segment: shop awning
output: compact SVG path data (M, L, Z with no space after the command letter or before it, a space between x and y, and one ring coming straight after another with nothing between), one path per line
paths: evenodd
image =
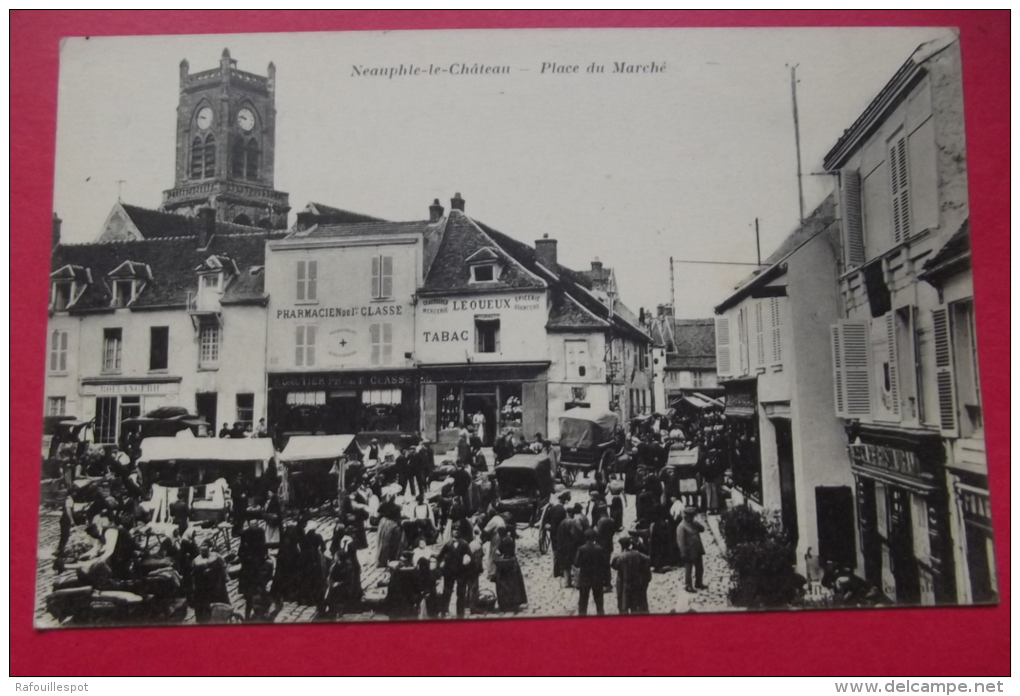
M281 461L292 462L314 460L328 460L337 459L345 455L355 441L355 435L326 435L322 436L291 436L279 457Z
M683 402L699 410L704 410L712 408L724 408L724 403L706 396L702 394L695 393L686 395L673 403Z
M157 461L204 461L237 462L266 461L274 458L275 454L271 440L264 438L204 438L154 437L143 439L141 446L142 453L138 463Z

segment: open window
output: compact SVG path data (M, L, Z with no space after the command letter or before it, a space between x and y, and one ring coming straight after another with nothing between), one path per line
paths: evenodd
M111 292L111 308L125 308L130 306L141 293L145 286L146 282L152 279L151 270L147 264L129 261L125 261L112 271L108 275Z
M493 316L489 315L481 315L475 317L475 328L476 342L475 351L478 353L498 353L500 350L500 319L498 315Z

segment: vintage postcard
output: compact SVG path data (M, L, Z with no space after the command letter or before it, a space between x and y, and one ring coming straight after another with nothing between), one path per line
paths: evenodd
M975 329L959 41L951 28L504 30L68 38L61 47L35 621L36 627L487 618L996 603L998 594Z

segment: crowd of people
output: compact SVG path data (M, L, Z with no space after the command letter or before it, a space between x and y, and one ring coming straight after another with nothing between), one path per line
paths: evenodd
M501 497L494 468L521 451L549 457L553 477L558 479L558 449L538 432L529 440L511 430L496 434L490 467L477 429L468 424L439 462L429 439L407 448L372 440L361 460L346 463L343 489L328 509L318 509L314 522L304 510L286 509L280 497L281 476L271 465L256 482L240 475L229 485L229 519L218 527L190 522L187 507L171 505L172 525L165 525L155 551L146 543L154 525L142 504L147 486L132 456L111 446L100 456L81 457L69 479L86 479L90 490L86 510L74 509L84 496L68 496L60 522L61 532L55 563L59 570L76 569L78 581L100 589L124 589L155 571L180 593L199 623L226 619L269 621L287 602L314 608L316 616L327 619L371 609L399 616L435 617L493 611L518 612L528 605L528 593L517 552L517 524L497 507ZM676 468L666 465L670 448L700 448L702 456L695 466L702 510L711 514L722 506L717 490L723 467L711 425L670 414L632 423L629 438L620 427L591 476L587 501L571 503L571 490L561 490L542 511L541 531L549 537L553 558L552 573L565 587L578 589L578 614L587 615L590 601L602 615L606 590L614 587L619 613L648 612L647 590L653 572L683 566L688 593L704 589L702 527L694 518L699 510L687 503ZM366 607L364 565L385 570L374 574L386 587L385 601ZM77 557L67 552L68 538L81 521L94 547ZM234 612L228 589L229 579L237 579L236 592L243 600L243 611ZM624 531L624 508L634 505L634 526ZM369 554L369 530L375 528L375 547Z

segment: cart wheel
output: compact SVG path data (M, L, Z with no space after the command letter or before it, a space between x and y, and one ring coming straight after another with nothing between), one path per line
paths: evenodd
M550 545L550 532L543 527L539 531L539 541L538 546L540 554L544 554L547 553Z

